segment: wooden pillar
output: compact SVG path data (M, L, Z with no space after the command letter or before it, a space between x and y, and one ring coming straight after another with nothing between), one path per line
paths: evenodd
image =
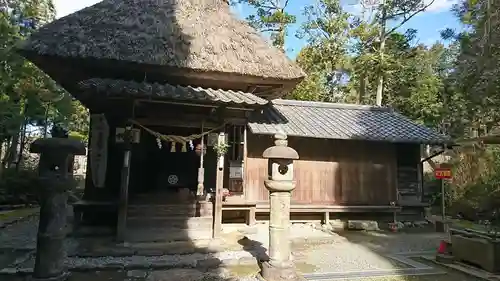
M204 185L204 176L205 178L204 171L204 162L205 146L204 141L205 143L204 136L204 122L202 122L201 128L201 132L202 136L201 136L200 157L200 165L198 171L198 179L197 192L197 196L201 196L205 194Z
M247 187L246 172L248 151L247 140L247 127L245 124L243 134L243 157L242 170L243 174L242 177L242 181L243 195L245 199L245 201L247 201L251 198L249 193L247 189Z
M118 214L117 229L116 238L118 242L123 242L125 239L126 226L128 203L128 193L130 172L131 152L131 128L126 128L124 136L124 154L120 185L120 194L118 210Z
M95 198L95 187L93 183L92 174L91 152L92 142L93 142L97 141L93 138L95 138L92 133L92 129L93 125L92 119L91 117L89 121L88 142L88 148L86 156L86 164L85 181L85 185L84 190L83 199L88 200L96 199Z
M223 187L224 179L224 155L218 155L217 165L216 180L216 193L215 197L214 216L214 223L213 238L217 238L220 237L222 230L222 193L224 186ZM225 135L223 132L219 134L218 140L218 144L225 143Z
M324 218L323 223L327 225L331 224L330 223L330 212L328 211L327 210L324 214Z

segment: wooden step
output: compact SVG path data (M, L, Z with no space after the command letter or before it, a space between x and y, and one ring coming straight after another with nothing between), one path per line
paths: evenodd
M168 216L170 217L127 217L127 228L148 228L165 227L169 228L192 229L211 229L213 222L213 217L174 217Z
M127 242L161 242L184 241L189 241L211 239L212 237L212 229L204 230L200 230L173 228L127 228L126 234L126 238L125 238Z
M129 205L127 213L128 213L128 216L142 216L146 217L157 216L195 216L199 211L199 207L195 204L191 204L187 205Z

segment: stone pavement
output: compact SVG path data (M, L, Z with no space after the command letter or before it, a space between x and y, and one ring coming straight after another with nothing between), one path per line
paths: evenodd
M212 242L152 244L117 245L101 240L83 242L74 238L67 239L67 249L70 255L67 261L68 267L74 271L70 281L99 280L151 281L162 280L231 280L240 279L254 281L254 276L259 270L256 259L265 258L267 245L267 230L268 224L260 224L249 234L243 234L227 224L225 228L224 240L217 242ZM309 280L338 280L354 278L389 278L388 276L405 276L405 281L414 278L432 278L414 280L446 280L442 269L435 265L420 261L414 258L434 251L442 238L442 234L432 233L417 233L357 232L329 233L316 229L310 224L296 224L291 227L292 245L292 257L298 269ZM36 216L0 230L0 244L4 250L11 249L10 255L0 252L0 265L1 280L18 281L14 274L28 274L32 269L36 237ZM471 281L476 280L461 276L454 275L457 280ZM114 257L104 256L114 250Z

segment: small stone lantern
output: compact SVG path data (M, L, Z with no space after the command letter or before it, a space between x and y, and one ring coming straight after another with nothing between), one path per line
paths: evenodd
M270 198L269 250L269 261L262 262L262 277L269 281L304 280L296 271L290 257L291 252L290 247L289 233L290 223L290 211L291 193L295 187L293 168L293 160L299 159L298 153L293 149L287 146L287 137L283 134L277 134L275 137L275 146L269 148L264 151L263 157L268 159L268 178L265 182L265 186L269 190Z
M68 276L64 266L66 255L64 244L67 229L66 227L68 192L73 185L72 175L67 171L70 164L68 159L75 155L85 155L86 151L83 143L73 139L61 138L50 138L35 140L30 148L31 152L40 154L39 167L39 174L41 185L40 215L37 239L37 246L34 270L32 280L55 281L65 280Z

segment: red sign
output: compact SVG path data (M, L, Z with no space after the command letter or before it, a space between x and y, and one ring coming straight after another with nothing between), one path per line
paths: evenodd
M435 169L435 178L438 179L451 179L452 177L452 173L450 168L442 168L440 167Z

